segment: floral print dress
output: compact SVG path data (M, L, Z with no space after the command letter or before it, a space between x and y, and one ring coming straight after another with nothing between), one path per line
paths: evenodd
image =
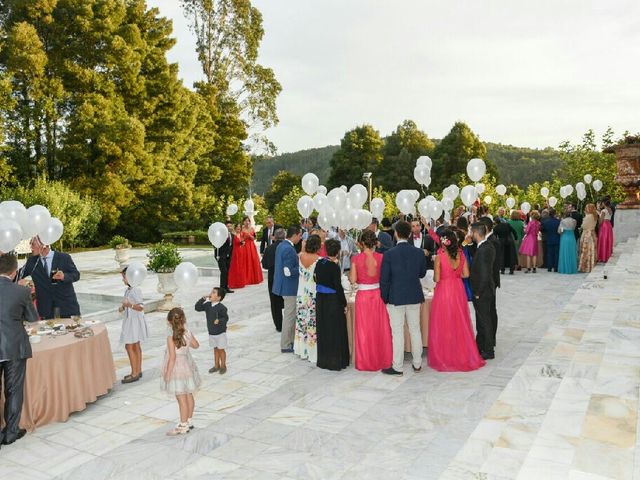
M308 359L310 362L317 363L317 356L316 315L316 286L314 277L317 260L307 268L300 264L299 269L300 274L296 302L296 319L294 343L294 353L304 359Z

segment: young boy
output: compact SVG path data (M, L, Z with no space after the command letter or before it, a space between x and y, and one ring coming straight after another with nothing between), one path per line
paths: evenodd
M206 312L207 325L209 336L209 345L214 348L214 365L208 372L213 373L218 372L222 374L226 373L226 357L227 337L226 332L228 320L227 308L221 302L225 296L225 291L218 287L214 287L211 292L209 297L205 296L198 300L195 306L195 310L199 312Z

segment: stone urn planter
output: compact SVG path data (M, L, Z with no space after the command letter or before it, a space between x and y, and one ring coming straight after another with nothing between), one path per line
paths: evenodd
M115 259L118 263L121 269L128 265L130 257L130 247L124 247L122 248L115 248Z
M162 302L156 309L160 311L169 311L173 308L180 306L173 302L174 294L178 289L178 287L174 279L174 272L168 273L158 273L158 282L157 291L164 295Z
M615 181L622 186L625 191L626 195L624 202L617 205L618 209L640 209L640 143L631 143L629 144L622 144L615 147L617 173L615 177Z

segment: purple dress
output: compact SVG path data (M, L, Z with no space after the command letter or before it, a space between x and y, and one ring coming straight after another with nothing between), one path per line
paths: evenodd
M519 253L524 255L533 257L538 255L538 235L540 228L540 222L534 219L531 219L525 228L525 235L522 241L520 248Z

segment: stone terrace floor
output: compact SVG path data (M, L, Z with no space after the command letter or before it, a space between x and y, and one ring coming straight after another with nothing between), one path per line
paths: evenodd
M468 373L438 373L426 367L415 375L406 361L402 379L352 369L331 373L279 350L279 338L270 319L266 284L238 290L224 300L231 313L227 375L207 374L213 355L207 347L205 317L192 309L196 299L218 283L215 277L202 277L195 291L177 296L187 312L188 322L203 346L194 355L204 382L196 397L195 430L183 437L171 438L164 435L178 419L177 403L159 390L159 370L165 346L165 314L156 312L146 315L153 335L143 346L145 378L133 385L116 384L110 393L63 423L45 426L12 445L0 449L0 477L10 479L125 479L186 478L221 479L456 479L559 478L592 479L633 477L637 439L636 432L640 347L640 243L636 240L620 246L607 268L609 277L605 282L601 265L591 275L564 276L540 271L535 275L504 276L498 296L500 320L496 358L479 371ZM84 278L77 285L77 291L122 295L123 289L110 251L74 254ZM120 321L107 323L119 379L129 371L125 351L119 344ZM144 283L145 297L158 298L153 275ZM211 250L188 250L187 257L209 255Z

